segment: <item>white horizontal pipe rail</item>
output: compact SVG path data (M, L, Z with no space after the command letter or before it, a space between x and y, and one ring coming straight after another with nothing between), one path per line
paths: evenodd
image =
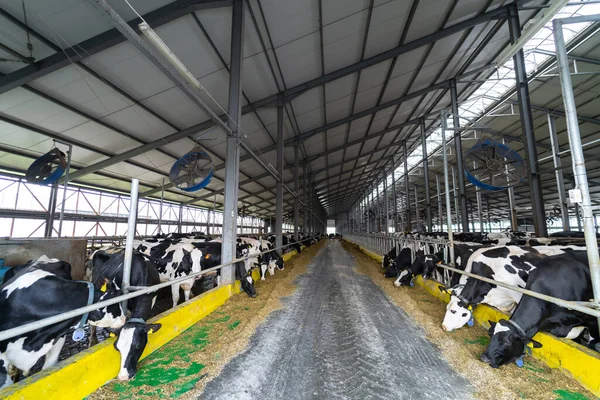
M293 244L301 243L303 241L296 241L284 246L242 258L232 260L231 262L226 263L182 277L155 285L146 287L137 287L134 292L118 296L114 298L93 304L37 321L6 330L0 332L0 342L10 338L14 337L45 327L73 318L77 317L95 310L119 303L123 301L135 298L145 294L151 293L156 291L202 275L207 273L216 271L222 268L236 263L248 259L287 247ZM311 239L309 237L303 240Z
M578 311L595 317L600 318L600 310L593 309L596 305L592 302L588 303L577 301L569 301L540 293L516 286L497 281L492 279L468 272L443 264L438 265L447 270L464 275L511 290L543 300L568 309ZM407 238L406 239L390 237L385 235L347 234L343 237L352 239L353 236L369 239L374 239L375 242L371 241L371 246L366 245L367 249L377 252L381 255L385 253L378 249L382 247L373 247L372 243L380 243L386 239L390 242L394 240L399 241L410 242L416 240ZM426 242L417 239L417 243ZM391 248L391 242L385 244ZM363 241L362 245L368 243L368 241Z

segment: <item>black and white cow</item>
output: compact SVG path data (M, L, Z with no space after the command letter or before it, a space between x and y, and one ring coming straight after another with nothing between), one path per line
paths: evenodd
M51 259L44 255L43 255L34 260L31 260L24 264L25 265L14 266L7 271L3 277L2 284L6 283L9 280L19 273L32 267L46 271L68 280L72 280L71 273L71 265L67 262L56 259Z
M538 331L550 332L556 336L574 339L580 336L587 327L592 337L598 339L598 327L596 318L582 313L566 309L545 301L525 295L509 320L501 320L497 323L491 323L490 333L491 337L490 343L481 357L482 361L495 368L519 359L525 352L525 346L531 342L535 348L542 345L532 339ZM571 301L587 301L593 297L589 268L585 263L573 259L570 254L542 258L536 265L536 269L530 273L526 288L536 292Z
M218 242L204 242L201 248L203 252L202 265L202 269L204 270L221 265L222 261L222 243ZM235 264L235 273L236 279L240 281L242 290L252 298L256 297L256 292L251 272L246 270L243 262L239 262ZM237 252L236 257L241 259L241 253Z
M501 282L521 287L525 287L528 278L531 271L535 270L536 263L545 256L567 254L576 259L585 256L585 251L578 251L582 249L565 246L548 246L530 247L508 246L497 246L495 247L478 249L468 259L465 271L469 272ZM472 310L477 304L482 303L495 307L504 312L510 313L521 299L522 294L511 290L476 279L462 276L459 283L464 285L459 297L452 299L448 306L442 325L442 329L450 331L460 328L470 321L472 317Z
M271 276L275 274L275 269L283 270L284 268L283 260L274 248L269 241L244 237L238 237L238 248L242 256L242 257L255 256L245 260L245 267L248 272L253 266L259 266L261 271L261 280L265 280L266 272L268 270ZM261 255L264 251L269 253Z
M114 346L120 353L121 358L118 380L128 380L133 378L137 371L137 364L148 342L148 334L159 330L162 324L146 324L146 320L150 318L151 311L156 299L156 293L140 295L128 301L128 308L131 312L130 318L119 331ZM123 278L124 248L114 248L97 251L90 261L92 265L92 283L105 277L112 281L117 285L121 283ZM134 286L152 286L160 283L160 277L155 265L144 257L141 253L134 251L132 255L130 284ZM89 336L94 336L93 329Z
M413 279L424 272L425 264L429 256L426 256L423 251L417 251L415 255L415 259L409 267L401 271L398 276L394 283L395 287L405 286L409 285L412 286Z
M388 266L385 271L384 276L387 278L398 277L400 273L411 265L412 261L412 249L406 247L401 250L395 258L390 261Z
M147 256L150 260L156 264L161 281L165 282L201 271L201 266L202 252L194 246L192 239L167 239L157 242L153 242L143 241L134 243L134 247L141 253ZM196 278L191 278L171 286L173 303L173 307L176 307L180 300L179 288L183 288L185 301L189 300L191 296L191 290Z
M113 298L121 294L111 281L104 279L93 285L86 282L69 280L33 266L19 272L0 287L0 331L3 331L86 306L91 295L92 304ZM79 316L62 322L8 339L0 341L0 388L10 385L12 381L8 374L8 370L11 365L21 370L25 376L41 357L45 356L44 369L54 365L65 342L65 335L68 330L80 324L83 318ZM85 322L101 327L120 328L125 322L125 315L119 303L89 313Z

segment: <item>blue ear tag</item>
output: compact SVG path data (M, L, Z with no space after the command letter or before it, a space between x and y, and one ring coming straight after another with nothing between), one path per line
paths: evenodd
M84 328L77 328L73 333L72 337L73 341L77 342L83 340L84 336L85 338L85 333L83 329Z
M523 357L518 358L515 362L515 363L519 368L523 367L524 364Z
M411 287L414 287L414 279L415 278L411 279L410 284Z
M473 325L474 327L474 320L472 316L471 317L467 323L467 325L472 327Z

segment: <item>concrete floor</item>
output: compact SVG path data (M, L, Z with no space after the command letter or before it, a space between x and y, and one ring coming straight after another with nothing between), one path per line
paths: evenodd
M403 310L393 304L369 278L353 271L354 259L342 247L338 240L330 240L309 266L309 272L298 278L298 288L294 295L284 301L284 308L273 313L252 337L247 348L224 367L221 374L207 385L200 399L472 399L472 390L468 382L456 373L440 355L440 351L424 337L423 331L413 323Z

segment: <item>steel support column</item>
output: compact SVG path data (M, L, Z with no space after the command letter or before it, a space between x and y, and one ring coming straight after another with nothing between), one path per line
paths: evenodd
M450 90L452 106L452 110L454 134L454 141L456 153L456 166L458 177L458 207L457 214L460 215L460 222L462 225L463 232L469 232L466 192L465 186L463 165L462 136L460 129L459 107L456 83L456 79L451 79L450 84Z
M449 264L453 265L455 260L454 256L453 237L452 225L451 206L449 182L449 174L447 150L446 135L445 136L447 119L445 109L441 113L441 125L442 147L444 171L445 192L446 208L446 217L448 238L449 242L450 256Z
M461 216L459 202L459 194L457 194L457 187L456 172L454 166L452 166L451 169L452 179L453 185L453 189L454 205L456 222L457 226L461 226Z
M436 174L436 187L437 191L438 213L438 223L440 231L444 230L443 229L443 206L441 194L440 181L439 174Z
M432 232L432 218L431 203L429 181L429 173L428 158L426 142L426 137L425 122L422 118L420 123L421 131L422 148L423 156L423 163L425 198L426 224L426 228L428 232Z
M243 0L235 0L232 9L231 54L228 113L230 117L227 122L232 132L227 135L226 164L224 198L223 224L222 231L223 236L222 263L231 262L236 256L237 224L237 212L239 177L239 130L238 126L241 122L242 77L244 37L244 18L245 8ZM233 283L235 279L235 270L233 266L223 267L221 274L221 281L225 284Z
M552 149L552 154L555 171L556 182L560 205L563 230L567 231L570 230L569 214L564 183L563 172L561 162L560 151L556 131L554 118L551 113L547 114L549 133Z
M404 230L409 233L412 229L411 222L411 213L409 197L409 185L408 168L407 159L408 155L407 151L406 140L402 142L403 155L404 159L404 172L405 188L404 192L405 196L406 214L406 220Z
M294 235L295 241L299 240L299 213L300 207L299 184L299 146L294 146L294 190L297 196L294 200Z
M509 217L511 225L511 230L518 231L518 218L516 208L516 203L515 198L514 189L511 185L507 190L507 196L509 207ZM502 143L506 145L506 140L503 136ZM486 196L487 200L489 206L489 197ZM488 220L489 218L489 208L488 210ZM508 165L506 169L508 173Z
M392 156L391 160L392 174L392 182L393 214L392 212L394 227L394 232L398 232L398 218L397 201L396 184L395 171L396 167L394 163L394 159Z
M55 218L56 205L58 192L58 185L54 184L51 188L50 198L48 206L46 222L45 231L44 237L48 238L52 237L54 220Z
M418 190L416 185L413 185L414 195L415 206L416 226L416 230L420 232L421 226L421 224L419 212L418 194Z
M519 109L522 131L525 136L525 149L529 170L529 185L531 197L533 218L536 237L547 237L547 231L544 204L538 160L536 143L530 98L529 94L527 74L523 50L521 49L513 56L517 91L519 105ZM519 19L517 3L508 4L509 16L508 23L511 42L514 44L521 35L521 27Z
M478 187L476 187L476 194L477 208L479 224L479 228L480 232L484 231L483 213L482 206L482 200L481 189Z
M387 177L384 177L383 184L383 199L384 219L385 225L384 229L384 233L388 234L389 232L390 221L389 214L388 193L387 181Z
M308 235L308 198L307 175L307 166L306 162L303 166L303 177L302 175L303 182L303 186L302 193L304 205L303 206L303 220L302 231L305 236Z
M574 177L581 200L577 202L581 207L583 219L583 225L590 273L595 303L600 303L600 261L594 224L592 207L584 158L572 83L563 32L563 20L553 20L553 28L557 57L557 61L566 116L569 139L569 146L571 150ZM597 319L600 325L600 318Z
M377 233L381 233L381 214L380 199L379 186L376 181L375 186L376 195L375 206L375 210L377 229Z
M277 143L276 166L280 179L277 183L276 188L276 220L275 224L276 246L278 248L282 246L283 218L283 175L284 153L284 105L281 101L277 107ZM282 250L281 249L277 251L281 254Z

